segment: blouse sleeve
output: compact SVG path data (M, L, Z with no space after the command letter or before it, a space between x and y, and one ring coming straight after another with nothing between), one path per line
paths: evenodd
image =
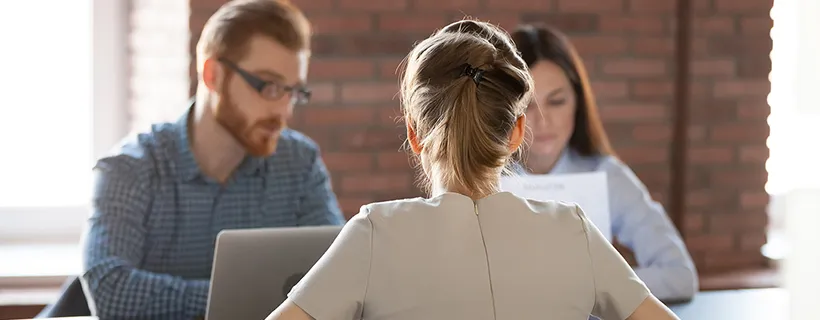
M622 320L631 315L634 311L650 294L649 290L623 258L597 228L588 220L580 207L576 205L576 211L582 220L587 237L588 249L593 271L593 278L595 286L595 302L592 314L604 320Z
M320 320L345 319L343 320L360 319L370 271L370 265L372 250L372 224L367 215L367 210L364 206L359 214L350 219L344 226L339 235L324 254L306 274L297 285L293 287L288 296L290 300L315 319Z

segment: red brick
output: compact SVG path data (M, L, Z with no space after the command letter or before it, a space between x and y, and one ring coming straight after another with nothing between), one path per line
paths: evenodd
M292 3L302 10L307 12L324 11L330 11L334 9L334 0L291 0ZM218 0L224 2L228 0L226 0Z
M629 0L629 9L631 12L642 13L672 13L676 11L677 1L673 0Z
M621 147L617 149L618 156L625 162L633 165L652 164L669 162L669 150L665 147L651 147L645 146L643 147Z
M687 187L691 190L711 189L711 183L709 174L711 170L709 170L710 166L706 165L690 165L685 178Z
M748 35L764 36L763 35L769 36L773 25L773 21L771 17L767 15L759 17L745 17L741 18L740 22L740 26L741 34Z
M772 49L772 39L767 36L747 36L743 37L735 36L730 37L711 37L706 40L706 53L716 56L747 56L751 53L765 54L768 55Z
M342 126L359 126L372 124L378 113L374 108L370 107L310 107L302 109L304 123L309 126L335 127Z
M650 198L658 202L662 205L666 205L668 203L667 196L668 190L661 192L650 192ZM657 188L655 187L653 186L653 188Z
M705 189L701 190L691 190L686 193L685 198L687 207L696 207L700 208L709 206L712 202L712 196L713 190L709 189Z
M694 12L701 13L711 12L713 9L713 0L692 0L692 7Z
M335 173L336 172L364 171L373 169L373 158L372 154L368 153L338 152L326 152L321 156L329 170Z
M739 102L737 109L737 117L740 119L767 119L771 112L771 108L766 101L762 100L744 101Z
M467 10L474 10L479 8L480 4L479 0L451 0L447 1L435 0L414 0L415 9L420 10L428 10L432 11L445 10L455 10L461 12L467 12ZM361 0L364 1L370 1L368 0Z
M642 80L640 81L633 81L631 85L631 91L633 96L637 98L647 98L670 97L674 94L674 84L670 81L647 81Z
M309 75L309 79L314 80L342 80L369 79L373 77L375 73L375 64L369 59L349 59L345 58L335 59L317 58L310 61Z
M693 18L692 26L694 35L714 36L717 35L731 35L735 34L735 21L732 17L724 16L704 16Z
M689 89L690 96L695 97L704 97L711 96L712 89L712 85L713 85L711 81L707 82L691 82Z
M748 163L763 163L768 160L769 156L769 148L764 145L759 146L744 146L740 147L740 161Z
M355 215L359 213L361 206L374 202L373 197L359 196L339 196L338 199L339 205L347 221Z
M417 32L432 33L436 30L445 26L447 22L445 15L426 12L413 14L407 13L384 13L379 15L378 20L378 27L379 31L388 32Z
M728 123L734 122L737 120L736 101L730 100L719 100L695 97L690 102L689 106L690 114L690 121L697 123L714 125L715 126L722 126Z
M705 126L699 125L693 125L688 128L687 133L687 138L691 141L700 141L705 139L707 135L707 130Z
M312 25L314 34L320 35L331 34L342 34L368 32L372 30L372 20L369 15L363 14L350 14L342 15L324 14L322 15L313 15L309 18Z
M715 48L710 48L710 44L709 39L702 36L693 36L690 43L690 47L691 57L695 58L707 56L705 57L712 57L709 54L710 49L714 49Z
M485 4L488 9L495 10L512 11L510 10L523 11L527 11L531 10L536 11L545 11L551 8L553 0L518 0L514 1L502 0L486 0Z
M764 210L748 210L741 213L716 213L709 216L709 228L714 232L750 231L762 231L767 226L768 218Z
M598 24L599 15L591 13L569 13L565 12L557 13L522 13L521 18L522 22L529 23L546 23L568 34L583 33L597 33L599 30Z
M337 147L335 136L332 131L324 128L312 128L299 126L294 124L293 128L299 131L313 140L318 144L323 152L331 152L337 150L336 145Z
M375 108L378 109L378 117L380 123L398 128L405 128L402 117L403 117L402 113L397 102L395 105L391 105L379 106Z
M698 266L698 271L703 272L712 272L733 271L745 269L759 268L766 267L766 259L759 250L749 250L747 251L725 252L707 252L705 254L702 266Z
M734 159L734 148L727 146L720 147L714 146L716 147L693 147L689 149L688 154L689 162L695 164L724 164L731 163Z
M725 124L711 128L709 135L711 139L723 142L744 142L765 141L769 135L769 130L768 126L756 125L753 123L732 123L730 124Z
M410 160L408 153L401 151L395 151L391 152L385 152L379 153L377 161L378 165L378 168L385 169L399 169L408 170L413 168L412 163Z
M401 71L400 64L404 58L402 57L397 57L393 58L389 58L379 59L377 61L379 78L388 80L393 81L398 81Z
M748 12L756 13L769 12L772 8L773 4L773 0L714 0L715 9L720 12L733 13L750 13Z
M599 18L600 32L608 34L617 34L622 36L626 34L657 35L663 34L664 30L664 20L658 16L627 16L605 15Z
M755 172L750 170L726 169L714 172L710 175L712 176L711 180L715 187L736 187L740 188L759 185L761 186L766 184L768 178L765 169L761 166L759 171Z
M207 12L212 13L229 1L227 0L197 0L195 4L191 6L191 11L198 12ZM142 0L144 1L134 1L134 7L139 8L144 5L149 6L151 2ZM174 4L169 4L161 7L164 9L170 9L168 8ZM156 3L160 1L155 0Z
M613 98L623 98L627 96L628 92L628 87L626 82L620 81L591 81L591 86L593 90L595 97L600 100L604 99Z
M311 104L325 103L332 102L336 101L336 86L332 83L314 83L309 85L312 92L311 99Z
M342 133L339 138L339 146L345 150L379 150L388 149L397 150L402 144L405 138L406 130L403 128L396 128L394 129L371 129Z
M770 92L771 84L767 79L762 79L760 80L735 80L719 81L715 83L714 92L715 97L722 98L742 97L746 96L765 97Z
M704 227L704 219L702 213L690 211L688 210L684 218L683 227L682 226L683 232L681 233L687 234L691 232L701 231Z
M558 0L558 11L562 12L622 12L624 9L624 4L623 0Z
M606 121L628 121L641 122L647 120L652 120L665 119L667 116L667 108L661 105L645 104L634 104L622 105L610 104L603 106L599 106L602 119Z
M770 196L767 192L763 191L759 191L755 192L749 191L751 192L742 192L740 195L740 202L742 208L765 208L768 204L770 200Z
M341 96L342 101L346 103L357 103L380 102L390 101L397 97L398 89L397 83L380 83L347 83L342 85Z
M487 22L500 27L510 32L516 28L521 21L519 12L513 12L513 13L504 11L502 12L497 11L493 12L485 12L474 16L479 20Z
M760 79L764 78L768 79L771 69L772 62L769 56L760 55L758 56L751 56L739 57L737 58L738 68L738 78L753 78Z
M654 124L650 125L638 125L634 126L632 133L632 138L638 141L652 142L661 141L667 141L671 138L672 134L672 127L668 125L657 125Z
M686 237L685 242L686 246L689 250L697 252L723 252L732 250L735 245L734 237L730 234L705 234L696 236Z
M609 59L605 60L602 68L604 73L614 76L635 77L649 77L661 75L665 75L667 71L666 61L659 59L622 59Z
M670 181L670 177L668 169L661 166L652 165L654 166L637 166L632 168L641 181L649 187L653 194L656 193L665 193Z
M407 9L408 5L408 0L381 0L377 1L367 0L337 0L337 4L339 8L345 10L368 11L401 11Z
M576 48L579 53L585 56L596 55L612 55L627 53L628 41L622 37L610 36L583 36L579 35L572 38L572 43Z
M405 34L392 34L378 33L380 34L366 33L364 34L358 33L343 36L337 35L318 35L313 38L312 51L314 57L329 56L337 57L341 56L364 57L391 55L406 55L412 48L414 43L424 36Z
M695 76L730 76L735 74L735 61L732 59L724 59L716 58L714 59L699 59L691 61L690 68L690 73Z
M342 177L341 186L343 192L379 192L402 191L409 189L412 185L412 175L408 173L392 173L388 174L382 173L374 173L353 174L346 175Z
M676 48L674 38L668 37L640 37L638 38L634 38L631 42L632 52L637 55L654 56L665 56L674 54Z
M739 237L741 250L760 250L767 242L767 238L765 233L755 232L750 232L739 235Z

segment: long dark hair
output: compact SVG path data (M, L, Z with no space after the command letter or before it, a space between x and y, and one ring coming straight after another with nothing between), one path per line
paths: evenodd
M615 155L613 151L600 119L594 95L592 91L584 65L574 47L569 41L566 35L552 27L544 25L520 25L512 34L512 38L526 63L531 68L539 61L551 61L561 68L569 79L576 97L576 107L574 129L569 141L569 147L583 156L606 155Z

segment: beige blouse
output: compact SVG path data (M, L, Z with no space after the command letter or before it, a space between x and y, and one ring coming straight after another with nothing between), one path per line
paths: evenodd
M378 319L401 320L461 319L480 320L571 319L586 320L591 313L603 319L626 319L650 293L625 261L587 218L577 205L553 201L545 202L525 199L508 192L501 192L477 201L456 193L446 193L430 199L417 198L369 204L348 222L330 248L289 294L290 299L317 320L344 319Z

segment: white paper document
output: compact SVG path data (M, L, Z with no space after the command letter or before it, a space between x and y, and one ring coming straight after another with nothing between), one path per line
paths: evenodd
M536 175L526 175L504 176L501 181L501 190L511 192L521 197L542 201L554 200L578 204L592 223L597 227L611 243L612 239L607 181L606 172L592 172L590 173L564 174Z

